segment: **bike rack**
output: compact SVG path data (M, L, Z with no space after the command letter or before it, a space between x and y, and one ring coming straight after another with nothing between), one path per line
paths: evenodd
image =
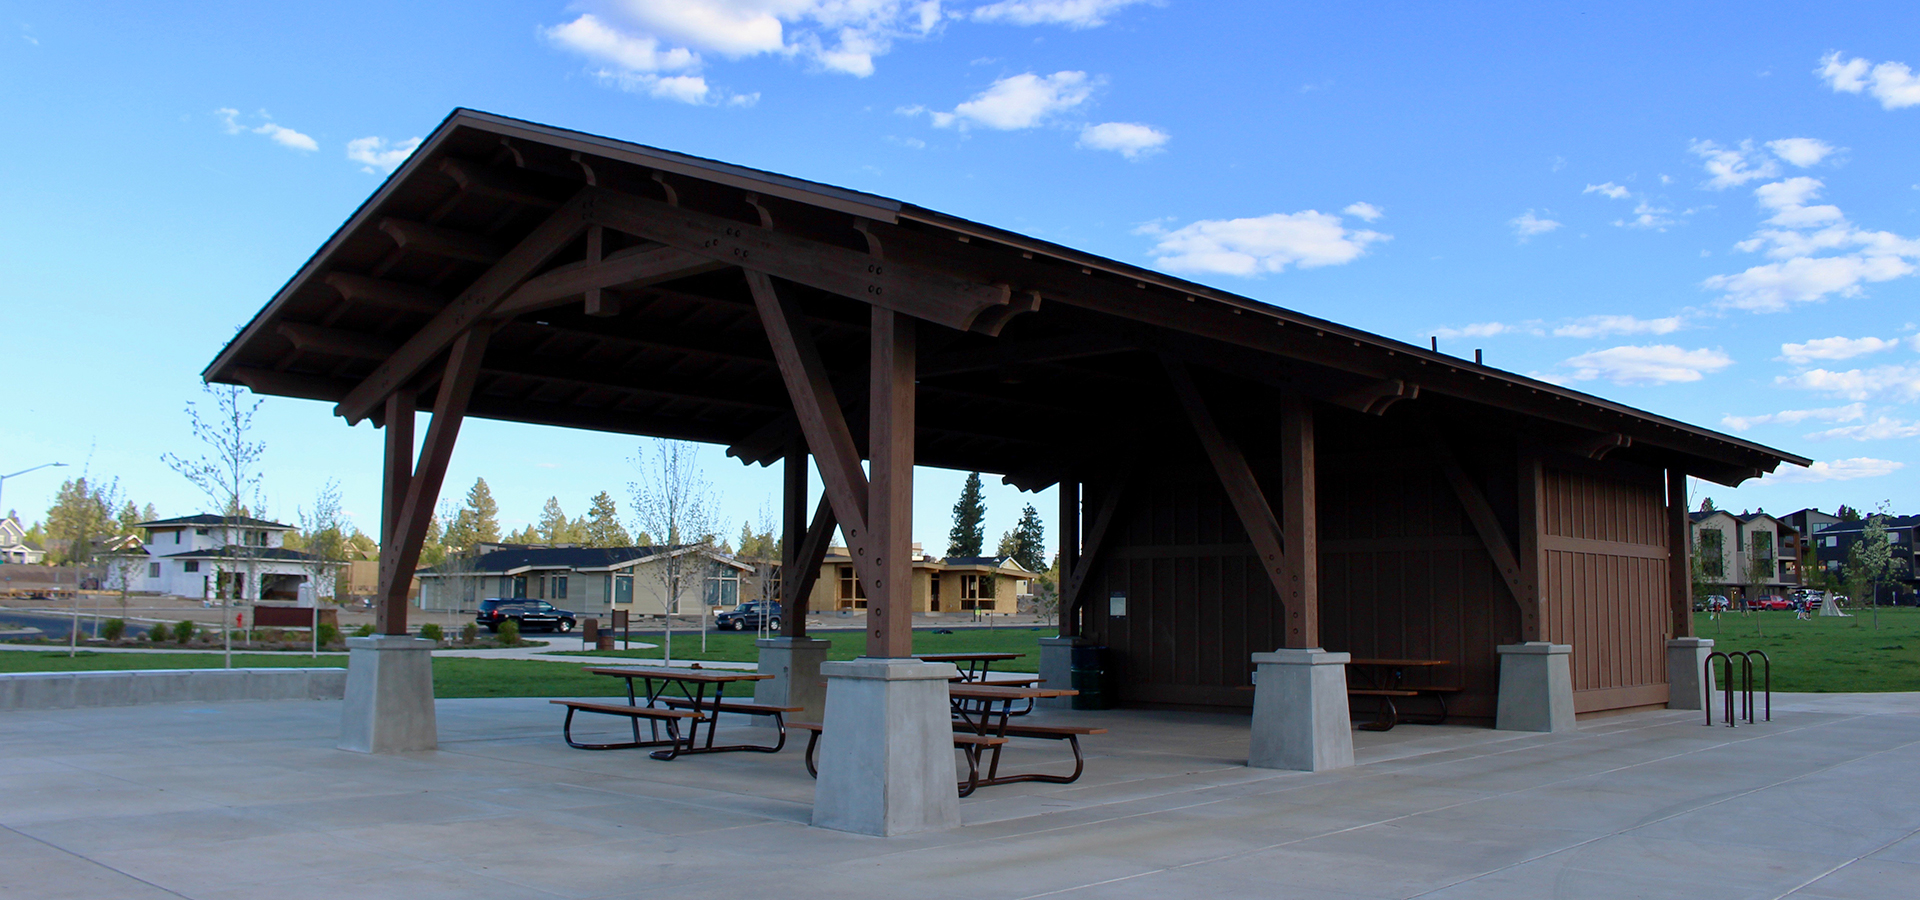
M1713 678L1713 662L1716 657L1722 660L1725 676L1721 681L1723 696L1723 721L1729 727L1737 727L1738 720L1742 718L1750 725L1755 724L1754 709L1753 658L1758 657L1762 663L1764 714L1764 721L1771 722L1771 659L1761 650L1724 652L1714 651L1703 662L1703 682ZM1739 715L1735 714L1733 664L1736 657L1741 660L1741 703ZM1710 727L1713 723L1713 711L1709 693L1708 702L1704 704L1705 724Z

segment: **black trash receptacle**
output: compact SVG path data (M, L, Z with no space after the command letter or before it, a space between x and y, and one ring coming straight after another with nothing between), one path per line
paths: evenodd
M1071 651L1070 686L1078 693L1071 698L1071 708L1078 710L1102 710L1111 708L1111 698L1105 652L1106 648L1097 646L1074 646Z

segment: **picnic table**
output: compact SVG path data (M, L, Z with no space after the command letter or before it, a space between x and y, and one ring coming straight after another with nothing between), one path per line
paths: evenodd
M670 760L684 754L738 751L777 752L785 745L786 731L783 714L802 709L726 699L727 685L770 679L772 675L749 672L703 669L632 667L586 667L589 674L621 678L626 682L627 705L571 700L550 701L568 709L562 735L572 748L597 750L648 747L666 747L649 754L653 759ZM721 712L772 717L779 739L772 745L745 744L714 746L717 719ZM574 741L569 730L576 711L627 717L632 723L633 741L595 744ZM639 727L641 719L649 720L650 737L642 740ZM702 725L706 725L704 744L698 740ZM663 726L668 734L663 739L659 733Z
M1348 661L1349 682L1348 697L1362 696L1378 698L1380 704L1375 720L1360 726L1363 730L1384 731L1392 729L1401 719L1395 700L1430 696L1439 703L1439 715L1420 724L1441 724L1447 717L1446 695L1460 691L1459 686L1444 686L1427 683L1408 685L1406 675L1409 670L1431 671L1452 664L1447 660L1404 658L1355 658Z
M987 738L1000 738L1003 742L992 745L986 777L976 779L977 786L1033 781L1064 784L1076 781L1084 771L1084 759L1078 739L1081 735L1105 734L1107 729L1082 726L1010 724L1014 702L1025 700L1030 708L1034 699L1074 696L1077 690L960 682L949 684L949 695L953 705L955 731ZM1040 773L1000 775L998 769L1004 740L1010 738L1035 738L1067 741L1072 749L1075 765L1073 772L1065 776Z
M953 653L915 654L915 658L928 662L938 663L943 662L954 664L959 673L958 680L965 682L977 682L984 681L993 662L1022 658L1026 654L1013 652L974 652L972 653Z

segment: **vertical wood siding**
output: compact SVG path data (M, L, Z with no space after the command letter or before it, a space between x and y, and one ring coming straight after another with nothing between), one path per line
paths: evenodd
M1556 465L1545 469L1545 582L1548 640L1573 646L1570 662L1577 710L1585 712L1666 701L1665 641L1669 624L1667 605L1667 538L1664 526L1664 486L1657 471L1640 472L1623 466L1582 470Z

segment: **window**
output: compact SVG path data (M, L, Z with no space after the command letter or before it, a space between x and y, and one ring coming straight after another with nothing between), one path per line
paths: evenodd
M940 594L941 580L939 571L930 572L930 612L941 612L941 603Z
M619 574L612 576L612 590L613 602L617 604L631 604L633 600L633 594L634 576L630 574Z
M867 607L867 603L862 586L856 576L854 567L850 565L837 566L839 578L838 607L844 609L863 609Z
M173 541L176 545L181 544L182 535L183 531L179 530L172 531Z
M516 576L512 578L512 585L511 596L514 598L527 598L528 580L525 576Z
M707 607L734 606L739 603L739 581L738 572L730 568L720 568L707 582L704 591L704 602Z
M1838 536L1831 535L1824 537L1824 546L1830 548L1834 548L1838 546Z
M157 562L149 563L148 572L148 578L156 578L160 577L161 571L161 564Z
M960 591L960 609L965 610L992 610L996 608L994 578L991 574L965 574L961 576Z
M190 560L183 563L183 571L189 573L197 573L199 570L199 561Z
M549 593L550 599L566 599L568 595L568 576L564 574L558 574L551 577L551 583Z
M1725 562L1723 553L1725 540L1725 533L1718 529L1702 529L1699 535L1699 549L1705 574L1714 578L1725 578Z
M205 536L209 534L209 529L205 528L195 528L195 534L201 536ZM178 538L181 532L176 532L176 543L178 543Z

